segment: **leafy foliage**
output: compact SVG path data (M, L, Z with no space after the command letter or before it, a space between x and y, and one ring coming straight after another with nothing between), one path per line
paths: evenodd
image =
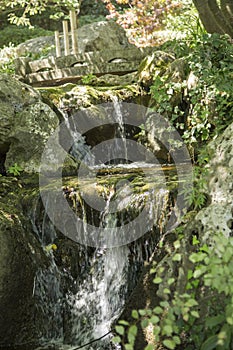
M139 324L144 329L150 326L153 334L153 345L148 345L146 349L157 349L156 345L162 344L166 349L176 349L185 340L185 345L187 349L192 349L210 350L216 348L220 350L228 350L232 348L233 342L233 264L231 259L233 252L233 237L225 237L223 234L219 233L213 236L213 241L211 246L201 245L195 236L192 243L193 247L193 251L188 258L190 267L187 271L185 278L186 282L184 291L179 290L176 278L166 276L166 262L155 265L150 272L155 275L153 282L164 296L157 306L152 309L132 310L132 317L133 320L131 324L125 321L119 321L120 326L116 326L116 331L118 335L115 339L116 343L121 341L124 349L134 349L134 345ZM173 245L173 249L168 252L171 256L174 263L181 264L184 257L182 254L182 243L180 238ZM127 338L123 337L127 333Z
M153 34L155 31L164 27L166 16L170 13L174 14L180 12L181 7L181 2L176 1L172 0L146 0L142 1L138 0L114 0L102 0L105 4L110 14L108 18L113 18L117 20L117 23L127 30L130 41L140 46L147 46L154 43L155 41ZM119 9L119 5L121 6Z
M17 45L29 39L41 36L53 35L53 32L45 30L44 29L35 27L36 28L27 28L20 26L19 27L12 25L10 25L1 30L0 43L0 48L9 45L9 40L12 45Z
M43 12L47 9L53 9L53 15L55 18L59 18L67 14L65 12L70 9L74 9L79 13L80 5L81 1L75 0L45 0L41 1L27 0L16 0L12 1L6 0L2 0L0 3L0 10L4 11L8 10L8 17L11 24L21 25L26 26L31 26L30 17L39 14Z
M174 64L174 71L169 70L161 77L158 73L154 78L154 82L151 88L151 92L155 103L155 107L158 112L169 118L180 132L187 144L192 145L210 140L211 137L218 134L231 122L233 113L233 90L231 82L233 71L233 46L228 37L217 34L203 34L202 36L193 38L193 40L181 40L178 46L176 42L173 47L173 52L178 60ZM182 68L184 72L177 77L175 69L179 69L179 64L184 66ZM165 49L168 49L168 44L166 44ZM169 48L171 51L172 42Z
M95 75L91 73L90 74L84 75L81 79L82 84L86 85L90 85L96 82L97 78L96 75Z
M23 170L23 168L19 165L16 163L13 164L15 165L10 166L7 171L8 174L16 176L19 176Z

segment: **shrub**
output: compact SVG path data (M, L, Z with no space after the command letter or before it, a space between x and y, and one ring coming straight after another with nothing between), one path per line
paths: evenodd
M52 35L53 35L53 32L42 29L43 28L36 27L32 29L27 27L18 27L14 25L10 25L1 30L0 43L0 48L3 48L4 46L8 46L10 43L16 45L17 45L29 39L41 36Z
M143 329L150 327L153 338L153 345L149 345L144 349L149 350L159 349L161 344L167 349L178 349L181 344L187 349L192 350L196 349L205 350L217 349L222 350L232 350L233 342L233 266L232 260L233 250L233 237L226 237L221 233L213 234L212 245L201 245L195 236L192 243L193 251L188 257L190 268L188 268L186 276L182 277L185 290L182 293L177 286L177 278L167 275L167 261L160 263L152 268L151 273L155 275L154 284L161 288L164 298L152 309L148 308L140 310L132 310L132 323L121 320L115 328L117 335L113 340L118 343L121 342L125 350L133 350L136 338L139 323ZM173 243L173 247L168 252L171 258L171 262L178 265L177 269L182 269L182 261L184 257L182 250L181 238Z
M154 102L156 110L170 119L181 134L187 144L194 145L202 143L209 140L215 135L219 134L223 129L227 127L232 120L233 110L233 88L231 83L232 79L233 55L233 46L228 36L222 36L218 34L204 34L191 40L181 40L178 46L177 42L166 43L163 48L169 51L173 51L177 59L184 62L186 73L184 77L177 79L177 76L173 77L171 71L167 70L161 77L158 73L154 78L154 82L151 88L151 92Z

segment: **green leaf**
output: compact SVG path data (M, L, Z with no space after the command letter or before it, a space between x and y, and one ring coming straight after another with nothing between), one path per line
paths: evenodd
M199 318L200 316L198 312L198 311L193 310L192 312L191 310L191 315L196 318Z
M185 306L190 307L197 306L198 304L198 302L194 299L190 298L189 301L188 299L186 303L185 301Z
M154 327L153 332L154 335L157 336L160 334L161 329L158 325Z
M141 324L142 328L146 328L147 327L149 323L148 319L143 319L141 322Z
M167 348L172 350L175 349L176 345L175 341L173 340L171 340L167 339L163 341L164 346L168 347Z
M162 278L158 277L157 277L153 279L153 283L156 284L160 284L162 282Z
M214 327L219 324L223 323L225 320L225 315L222 314L220 315L212 317L209 317L207 318L205 323L207 327L211 328Z
M181 340L180 340L179 336L173 336L172 338L177 345L180 345L181 344Z
M168 284L169 286L173 284L175 282L175 278L169 278L168 280Z
M165 308L169 308L170 305L169 305L168 301L162 301L161 303L160 301L160 306Z
M170 294L172 292L167 288L166 287L163 291L164 294Z
M209 246L208 248L207 244L205 244L199 249L202 251L208 253L209 251Z
M206 266L201 266L197 268L194 272L193 277L195 278L199 278L202 274L206 272Z
M119 320L118 322L120 325L129 326L129 322L128 322L124 320Z
M224 324L221 329L220 333L218 335L218 345L224 345L224 349L228 350L230 347L230 343L232 335L232 330L231 332L232 327L228 324Z
M116 336L112 338L112 342L116 344L119 344L121 342L121 338L118 336Z
M139 313L141 316L146 316L147 315L147 311L145 309L141 309L140 308Z
M155 314L162 314L163 313L163 309L160 307L158 306L154 308L153 311Z
M202 345L200 350L210 350L215 349L218 344L218 336L216 335L212 335L214 336L210 336Z
M150 344L148 344L144 350L154 350L154 345Z
M188 274L187 277L189 281L193 276L193 271L192 270L188 270Z
M139 318L138 311L137 310L133 310L132 312L132 316L134 319L138 319Z
M228 316L226 319L227 323L232 326L233 326L233 317L231 316L232 317Z
M128 340L129 344L130 344L134 345L135 341L135 336L133 334L129 333L128 334L127 336Z
M175 261L180 262L182 258L181 254L177 253L173 256L172 260Z
M119 325L115 326L115 329L118 334L123 335L124 335L125 330L123 326L117 326Z
M137 333L138 330L136 325L132 325L132 327L131 325L128 331L128 333L134 335L132 336L136 337Z
M179 240L175 241L173 244L175 249L181 248L180 247L181 245Z
M198 245L200 242L197 238L197 236L193 236L192 244L194 245Z
M150 321L152 324L156 324L159 323L160 320L158 316L155 315L151 317Z
M201 252L197 252L199 253L195 253L191 254L189 258L192 263L195 263L200 262L204 260L206 256L206 254Z
M125 349L126 350L135 350L133 349L134 345L130 344L126 344L124 345Z
M170 336L172 334L173 330L174 329L170 326L172 325L165 325L163 328L163 334L168 335L166 336Z

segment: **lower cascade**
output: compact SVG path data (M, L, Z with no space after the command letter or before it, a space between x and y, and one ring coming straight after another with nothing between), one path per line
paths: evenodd
M63 194L72 206L72 210L90 223L97 226L103 230L109 227L110 232L120 225L121 234L124 235L124 223L137 216L143 206L147 205L154 226L142 237L128 244L115 247L90 247L64 239L59 232L54 229L45 211L40 223L33 215L34 225L38 236L52 263L47 269L38 271L35 280L34 293L37 299L38 306L43 310L44 319L42 323L41 341L44 346L51 343L59 349L75 349L87 344L86 349L117 349L116 345L111 344L112 332L112 327L115 321L119 318L127 299L136 285L145 261L149 261L151 255L166 223L166 215L170 212L171 200L169 190L159 188L153 195L143 188L152 185L148 183L144 183L137 172L138 167L120 164L118 169L116 165L103 168L109 175L101 175L98 180L106 183L102 188L103 194L108 189L106 205L103 211L99 213L86 207L78 201L78 186L74 185L76 178L70 178L64 179L65 183L70 183L75 187L63 186ZM121 182L121 188L117 190L117 195L120 199L117 203L118 208L117 212L112 212L109 207L113 196L113 183L119 183L119 178ZM123 181L124 177L134 179L135 183L133 188L135 192L127 191L128 181ZM151 167L151 183L155 178L159 179L155 167ZM89 184L82 186L82 191L89 191ZM119 210L123 203L127 210ZM72 197L76 196L75 207ZM149 165L140 163L140 167ZM135 237L138 234L135 227ZM171 185L175 184L171 178ZM59 251L64 248L64 253ZM37 202L37 207L41 204ZM67 248L63 247L67 244Z

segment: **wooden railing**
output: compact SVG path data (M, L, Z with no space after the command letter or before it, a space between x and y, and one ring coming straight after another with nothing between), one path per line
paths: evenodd
M62 23L63 29L63 35L60 35L59 31L55 31L55 38L56 54L57 58L62 56L61 51L61 46L60 41L61 37L63 38L64 42L64 55L67 56L71 54L77 55L78 51L78 47L77 30L77 16L76 12L73 10L69 12L70 20L68 20L70 21L64 20ZM71 33L71 38L72 46L70 51L70 42L69 37ZM70 22L70 34L69 31L69 23Z

